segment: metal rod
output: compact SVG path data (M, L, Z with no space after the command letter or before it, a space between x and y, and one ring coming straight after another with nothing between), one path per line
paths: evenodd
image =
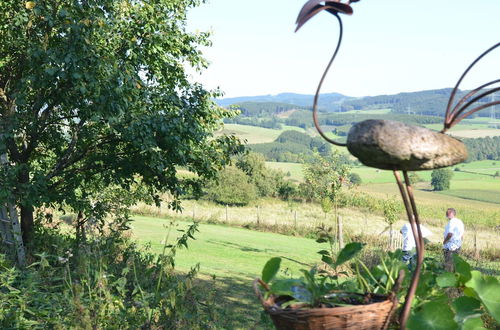
M460 77L451 93L447 106L445 116L445 120L449 118L450 116L451 107L456 93L460 84L464 78L473 66L482 58L487 54L496 48L500 46L499 42L488 49L484 52L477 58L473 61Z
M326 136L322 130L319 124L317 112L317 105L321 88L327 74L339 50L341 44L343 33L343 27L341 18L337 14L333 15L337 18L339 25L339 29L340 27L338 42L335 51L328 64L322 76L318 85L314 99L313 106L313 121L316 128L321 136L327 141L335 145L340 146L346 146L345 143L338 142Z
M397 171L393 171L401 194L412 230L415 241L417 252L417 263L416 268L413 273L411 283L407 293L403 307L400 316L400 328L405 329L411 308L411 303L414 297L418 284L421 271L421 265L423 258L422 250L419 226L416 223L415 211L412 210L412 205L414 205L414 201L409 202L408 199L407 192L404 187L400 176ZM403 171L404 175L407 171Z

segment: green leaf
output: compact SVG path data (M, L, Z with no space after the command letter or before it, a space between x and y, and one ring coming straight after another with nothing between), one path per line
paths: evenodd
M478 318L470 318L465 321L462 326L461 330L477 330L486 329L485 327L484 329L484 324L480 317L476 317Z
M324 262L330 265L331 265L335 264L333 263L333 259L329 256L323 255L321 259Z
M463 284L471 279L471 268L469 264L457 254L453 254L453 260L455 267L455 272L459 274L460 274L459 281L460 284Z
M500 323L500 284L496 278L492 276L483 275L478 271L471 271L471 279L465 285L470 288L474 289L474 290L480 299L483 304L496 321Z
M423 305L421 310L411 315L407 324L407 328L411 330L451 330L458 329L458 324L454 320L454 314L448 305L438 302L430 302Z
M457 279L454 273L446 272L447 273L440 274L436 279L437 285L443 288L450 287L455 287L457 283Z
M354 256L360 252L365 244L357 242L353 242L348 244L339 252L337 259L334 264L334 268L335 268L348 261L354 257Z
M281 261L281 258L277 257L276 257L269 259L266 263L262 271L262 275L261 278L264 282L269 283L275 276L279 270Z
M467 318L476 317L480 315L481 313L480 309L481 305L480 301L474 298L463 296L456 299L452 304L452 306L455 311L455 320L459 323L463 323Z
M319 254L329 256L330 254L330 252L326 250L321 250L317 252Z

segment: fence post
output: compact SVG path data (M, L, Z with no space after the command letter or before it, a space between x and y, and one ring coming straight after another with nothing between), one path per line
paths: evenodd
M257 226L261 225L260 224L260 207L258 204L257 209Z
M474 239L474 258L477 260L479 257L479 252L477 248L477 232L476 227L477 226L473 225Z
M389 247L390 251L393 251L394 249L393 235L393 231L392 224L389 224L389 242L390 240Z
M294 214L294 226L296 230L297 228L297 212L295 209Z
M228 204L226 204L225 211L226 224L227 222L228 224Z
M339 249L342 249L344 246L343 234L343 230L342 217L339 215L338 214L337 221L338 238L339 244Z
M192 216L193 220L195 220L195 205L193 205L193 209Z

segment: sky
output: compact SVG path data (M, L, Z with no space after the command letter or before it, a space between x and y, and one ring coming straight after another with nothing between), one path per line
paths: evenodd
M362 0L352 4L354 12L353 16L343 15L344 35L340 52L323 86L322 93L335 92L358 97L452 87L469 64L486 49L500 41L500 0ZM193 79L202 83L209 89L219 87L224 93L224 97L276 94L284 92L314 94L320 77L336 45L339 30L336 18L324 11L314 17L295 34L295 20L305 0L210 0L203 4L188 13L188 31L211 31L212 48L201 48L211 66L200 75L193 74ZM500 47L475 66L461 85L461 89L470 89L494 79L500 78Z

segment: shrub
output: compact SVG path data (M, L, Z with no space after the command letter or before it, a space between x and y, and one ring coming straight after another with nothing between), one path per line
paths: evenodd
M221 204L232 205L237 205L241 206L246 205L251 201L257 199L257 191L256 186L249 182L248 177L242 170L234 167L227 167L220 172L216 181L209 183L207 189L207 198Z
M354 185L360 185L362 182L362 180L360 176L356 173L350 173L348 176L350 183Z
M432 171L431 178L431 184L434 190L437 191L448 190L450 187L450 182L452 175L453 177L453 173L450 169L444 168L442 169L437 169Z
M5 329L51 328L56 329L185 329L214 328L215 307L213 291L204 284L195 281L198 270L197 264L186 274L178 274L174 268L176 251L186 246L197 230L197 223L181 230L181 236L170 245L165 245L161 255L139 250L137 246L122 235L116 232L83 242L78 242L72 235L64 234L58 230L39 227L33 249L33 261L30 266L24 269L14 268L0 253L0 328Z

